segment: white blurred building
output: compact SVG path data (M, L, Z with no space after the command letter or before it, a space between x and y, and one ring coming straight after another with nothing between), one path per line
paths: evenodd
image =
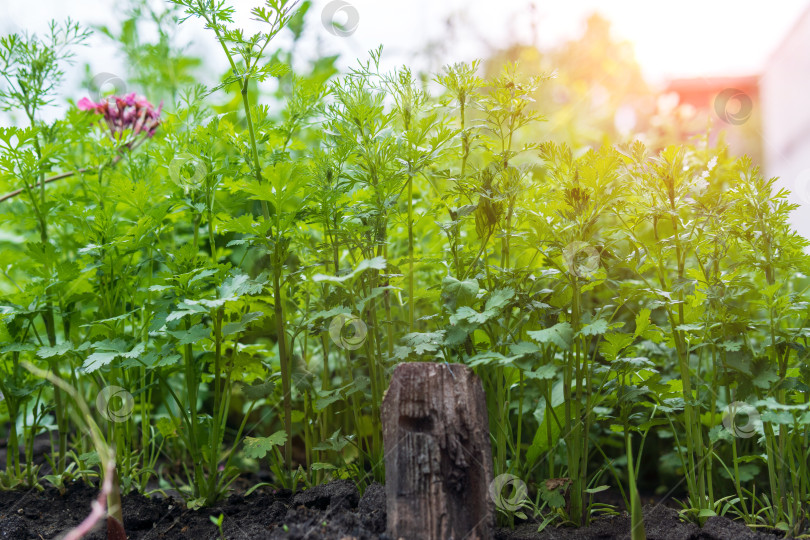
M760 78L760 95L762 111L762 142L764 151L765 173L770 177L779 176L778 186L791 190L791 202L802 204L802 208L793 213L793 224L803 236L810 238L810 8L808 8L774 51L765 66Z

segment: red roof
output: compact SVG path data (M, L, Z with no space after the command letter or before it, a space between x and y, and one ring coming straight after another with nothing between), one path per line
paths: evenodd
M759 96L759 76L739 76L737 77L702 77L670 80L665 89L666 92L674 92L678 94L680 99L680 104L689 104L699 109L711 108L717 95L727 89L735 89L749 96L752 100L757 101Z

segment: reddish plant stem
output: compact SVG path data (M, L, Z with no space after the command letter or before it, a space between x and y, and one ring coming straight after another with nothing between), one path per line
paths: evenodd
M41 182L33 186L30 186L31 189L40 188L45 185L52 182L73 176L77 174L83 174L89 172L97 172L99 168L103 167L108 165L104 165L97 168L83 168L59 174L45 179ZM1 196L0 197L0 203L13 198L19 195L25 191L25 188L21 188ZM117 164L122 158L124 154L120 154L108 164L111 166Z

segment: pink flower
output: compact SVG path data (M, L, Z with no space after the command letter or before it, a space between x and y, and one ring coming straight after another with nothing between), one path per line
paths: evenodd
M144 138L152 137L160 123L160 116L162 109L162 102L157 109L143 96L138 96L133 92L122 97L116 96L110 96L97 103L86 97L81 99L77 104L79 109L85 111L93 111L98 114L102 114L110 131L110 135L113 140L123 142L128 148L133 148L142 143ZM124 134L128 129L132 133L131 140L121 141Z
M97 104L90 100L89 98L85 97L80 100L77 105L80 110L86 111L95 110L101 106L101 104Z

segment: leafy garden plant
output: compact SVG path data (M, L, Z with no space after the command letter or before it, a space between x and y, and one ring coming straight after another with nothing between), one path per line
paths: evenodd
M787 225L793 206L752 163L698 137L692 144L608 140L590 146L556 141L554 103L536 99L553 80L510 62L492 74L480 63L452 65L430 78L404 67L386 73L381 67L381 48L341 75L332 56L293 68L292 48L301 36L310 4L271 0L250 12L262 29L250 36L234 25L234 8L223 1L175 0L160 10L134 1L120 36L101 28L127 55L138 91L81 98L59 120L45 121L41 111L56 98L66 68L90 33L74 22L52 24L49 35L13 34L0 39L0 108L15 112L16 126L0 128L0 393L0 415L11 449L0 483L5 489L116 475L122 494L178 488L193 509L224 498L237 475L269 466L275 486L297 489L337 478L352 478L360 487L385 479L380 410L392 366L401 361L467 363L482 379L487 397L495 475L512 474L527 485L526 502L543 524L587 525L594 515L615 511L594 498L612 483L632 513L633 538L644 538L641 510L642 470L655 462L657 483L681 500L684 516L699 522L719 513L800 535L810 507L810 380L806 242ZM201 23L229 66L216 85L191 84L198 61L176 44L175 26ZM130 30L148 12L159 42L142 44ZM93 403L91 438L66 412ZM35 464L32 445L39 436L51 440L48 468ZM528 517L525 510L504 512L508 522ZM292 46L278 46L281 34L292 35Z

